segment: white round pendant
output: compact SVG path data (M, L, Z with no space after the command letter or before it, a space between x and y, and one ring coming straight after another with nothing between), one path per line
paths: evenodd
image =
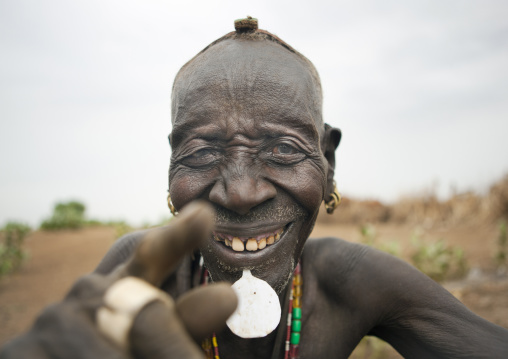
M253 276L249 270L244 270L241 278L233 284L232 288L235 290L239 301L237 309L227 321L227 325L233 333L242 338L252 338L263 337L269 334L278 326L281 316L281 310L279 298L271 286L266 282Z

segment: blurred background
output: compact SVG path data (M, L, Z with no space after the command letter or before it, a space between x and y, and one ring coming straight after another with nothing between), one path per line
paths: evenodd
M508 2L503 0L461 1L416 0L412 1L223 1L91 0L0 0L0 304L0 345L27 329L44 306L60 299L79 275L92 271L116 238L134 229L162 224L170 217L166 202L170 150L167 137L170 132L170 97L172 82L179 68L211 42L234 29L233 20L250 15L259 19L259 26L281 37L313 62L320 73L323 87L325 121L344 132L337 156L336 182L345 200L332 217L321 212L312 236L334 236L369 245L400 257L439 282L476 313L508 329L508 39ZM381 341L365 338L352 358L401 358L395 351Z
M0 6L0 221L21 220L35 226L48 216L55 202L74 199L85 202L90 217L106 219L122 219L139 224L169 215L166 206L167 175L170 153L167 136L170 132L170 94L173 78L182 65L213 40L232 30L234 19L250 15L258 18L260 27L275 33L309 58L316 66L323 82L325 121L343 130L343 140L339 149L336 179L341 192L354 198L394 201L403 196L430 190L442 199L463 191L485 191L508 170L508 64L508 4L504 1L282 1L164 1L104 0L72 1L2 0Z

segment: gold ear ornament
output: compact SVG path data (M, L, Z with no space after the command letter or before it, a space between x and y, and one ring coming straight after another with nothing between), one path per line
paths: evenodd
M168 207L173 216L177 216L178 214L178 213L171 200L171 195L168 191L167 201Z
M325 207L328 214L333 214L334 210L340 205L342 199L340 194L337 188L335 181L334 182L334 190L330 195L331 199L329 201L325 201Z

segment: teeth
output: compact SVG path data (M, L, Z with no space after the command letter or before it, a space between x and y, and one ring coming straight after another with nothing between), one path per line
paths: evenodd
M258 249L258 245L256 239L252 238L251 238L247 241L246 245L246 249L249 251L256 251Z
M243 237L243 240L238 237L233 237L230 235L224 235L214 234L213 236L214 240L220 242L222 241L227 247L231 247L234 251L241 252L246 250L249 251L255 251L263 249L267 246L275 243L279 241L284 230L285 229L279 229L274 233L265 238L261 235L256 237L250 238L246 240L248 238Z
M242 241L237 237L234 237L232 243L232 247L234 251L244 251L244 245Z

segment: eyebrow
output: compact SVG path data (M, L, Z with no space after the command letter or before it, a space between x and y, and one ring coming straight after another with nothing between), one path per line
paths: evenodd
M219 134L222 132L219 126L210 124L210 123L199 126L193 126L196 121L188 120L180 124L174 125L172 131L170 135L170 141L173 148L177 147L184 141L189 139L189 137L196 138L200 138L211 141L216 140L220 140Z
M189 119L174 126L170 138L171 143L174 148L178 147L182 142L194 139L201 139L212 142L219 141L227 141L226 135L223 128L219 124L203 123L198 120ZM266 123L268 126L259 126L255 135L246 137L254 139L257 137L270 138L274 138L286 136L292 136L297 138L309 145L313 145L315 141L318 142L320 137L317 127L312 123L300 123L296 126L287 125L288 122L296 124L288 118L281 123ZM201 122L201 125L195 126L196 122Z

